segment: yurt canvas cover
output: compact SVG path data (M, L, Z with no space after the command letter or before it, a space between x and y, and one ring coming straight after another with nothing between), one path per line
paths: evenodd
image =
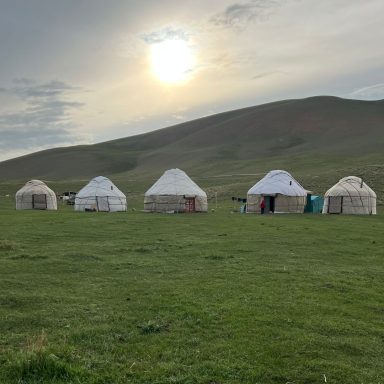
M144 202L144 210L150 212L206 212L208 208L207 197L206 193L195 183L191 180L185 172L179 169L172 169L166 171L152 187L145 193Z
M75 211L97 211L106 212L127 211L127 206L126 197L107 177L99 176L93 179L82 189L77 194L75 200Z
M303 213L306 202L307 191L287 172L282 170L274 170L269 172L266 176L254 185L247 193L247 213L261 213L260 204L263 199L264 199L266 205L265 212L284 213Z
M349 176L342 179L325 193L323 213L344 214L376 214L376 194L361 178L353 176Z
M19 210L29 209L46 210L57 210L57 199L55 193L43 182L39 180L30 180L17 192L15 197L16 201L16 209Z

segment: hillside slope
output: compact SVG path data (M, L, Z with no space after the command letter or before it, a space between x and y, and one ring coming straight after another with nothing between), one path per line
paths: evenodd
M312 159L336 158L353 159L372 157L380 160L384 146L384 101L365 101L341 99L334 97L320 96L303 99L281 101L223 113L195 120L149 133L88 146L78 146L48 150L9 160L0 163L0 180L17 180L29 178L56 179L75 179L91 177L97 175L113 175L144 172L156 172L171 167L179 167L188 170L195 169L208 174L232 170L251 169L253 163L267 158L286 162L293 158Z

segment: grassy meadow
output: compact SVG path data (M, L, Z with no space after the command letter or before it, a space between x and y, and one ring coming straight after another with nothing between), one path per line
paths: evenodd
M75 213L70 207L60 206L58 212L15 211L11 198L0 200L0 382L25 384L40 383L204 383L208 384L231 383L383 383L384 361L384 309L384 215L366 217L311 215L245 215L231 212L234 207L229 199L221 202L215 211L204 214L146 214L141 212L141 199L130 204L138 209L124 213Z

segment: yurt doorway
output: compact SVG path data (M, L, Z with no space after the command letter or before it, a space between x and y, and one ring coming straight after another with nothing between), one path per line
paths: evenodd
M195 212L195 197L185 197L185 212L191 213L189 212Z
M32 208L34 209L38 209L43 210L47 209L47 202L46 195L44 194L33 194L32 197Z
M328 213L331 214L340 214L342 213L343 197L344 196L329 196L328 199Z
M265 203L265 209L266 213L272 212L272 214L275 210L275 196L266 196L264 197Z
M97 201L97 210L103 212L109 212L110 210L108 198L108 196L101 196L103 197L98 196L96 197Z

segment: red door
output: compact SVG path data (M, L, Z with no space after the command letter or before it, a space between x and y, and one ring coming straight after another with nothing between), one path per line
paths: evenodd
M185 212L191 213L189 212L195 212L195 198L193 197L186 197L185 200Z

